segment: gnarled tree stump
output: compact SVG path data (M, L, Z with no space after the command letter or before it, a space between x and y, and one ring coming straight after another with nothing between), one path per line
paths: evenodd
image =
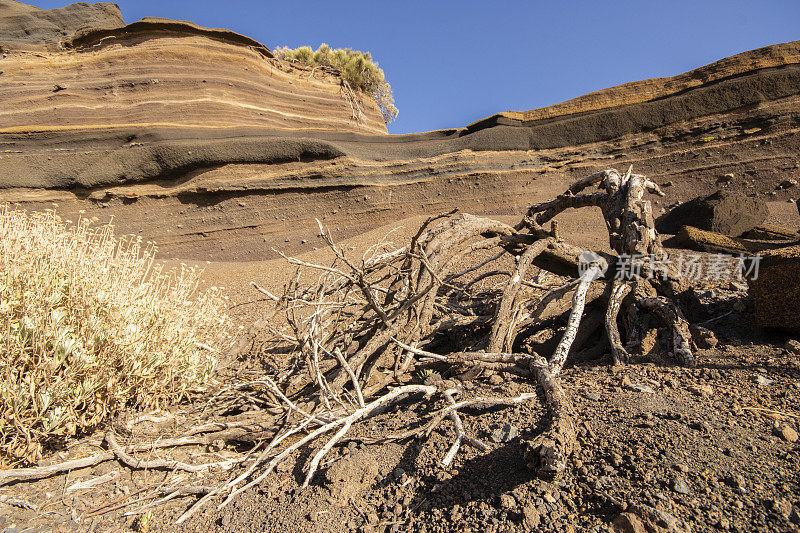
M512 398L463 398L462 381L478 376L483 370L506 371L535 380L551 419L547 430L527 443L526 463L548 477L563 473L576 446L576 414L558 376L578 344L586 343L597 330L606 337L613 362L625 362L646 336L639 325L647 315L668 325L673 354L680 364L693 365L692 338L677 298L688 285L668 263L655 226L647 193L664 195L655 183L628 170L624 175L609 169L578 180L553 201L532 205L517 226L467 214L450 213L429 218L407 246L400 248L379 242L358 260L346 256L320 224L320 234L336 257L329 266L285 258L299 269L278 297L263 291L276 305L235 347L243 354L264 331L274 342L287 362L285 369L246 386L259 388L268 401L270 415L283 423L275 428L271 442L243 474L209 492L179 520L184 520L216 494L227 496L223 505L270 473L283 460L297 461L300 448L324 441L309 461L304 486L310 482L325 455L359 422L404 399L429 404L431 413L426 423L399 435L386 435L384 440L426 436L446 420L451 421L458 437L442 462L449 466L463 442L484 450L487 446L469 435L462 408L533 401L535 395L525 394ZM566 209L599 206L606 220L612 254L587 251L563 241L557 233L554 218ZM539 352L521 349L521 338L562 328L562 333L551 335L556 345L542 344ZM445 379L414 384L421 368L437 365ZM302 283L300 270L314 272L314 282ZM501 280L498 286L480 287L488 279Z

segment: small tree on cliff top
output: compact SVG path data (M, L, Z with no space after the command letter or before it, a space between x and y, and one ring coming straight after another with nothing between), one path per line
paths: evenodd
M294 49L279 47L274 50L275 56L279 59L296 62L316 68L327 68L335 71L348 86L360 90L372 97L376 101L386 123L390 122L395 119L398 114L398 110L395 106L391 87L385 79L384 72L373 59L370 53L349 49L332 49L323 42L315 52L310 46L304 46Z

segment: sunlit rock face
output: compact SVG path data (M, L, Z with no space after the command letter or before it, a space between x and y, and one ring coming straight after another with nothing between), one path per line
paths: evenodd
M726 174L725 188L785 201L793 190L775 190L781 181L798 177L800 145L800 42L783 43L733 56L685 74L617 86L539 110L501 113L454 129L407 135L388 135L379 109L368 96L346 92L335 75L301 68L275 59L265 45L227 30L203 28L187 22L151 18L126 25L114 4L77 4L49 12L8 0L0 0L0 198L37 210L58 202L58 211L70 218L82 210L104 222L113 214L118 230L156 241L165 256L226 260L253 260L273 257L272 245L290 252L312 246L318 217L341 239L414 215L459 209L482 214L519 216L528 204L554 197L570 181L606 167L634 168L667 187L668 202L712 193ZM655 206L656 217L667 204Z
M69 38L79 31L86 28L103 29L118 28L124 26L123 17L117 4L103 2L92 4L85 3L69 5L60 9L45 10L13 0L0 0L0 50L51 51L57 50L63 40Z

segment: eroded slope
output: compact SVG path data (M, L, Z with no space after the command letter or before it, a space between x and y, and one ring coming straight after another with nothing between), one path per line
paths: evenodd
M275 60L264 45L228 31L205 29L186 22L148 19L124 27L77 30L60 41L60 49L46 52L11 51L0 62L0 98L5 104L0 112L0 198L40 209L57 202L62 213L71 217L81 210L104 221L114 215L119 229L156 240L166 256L228 260L254 260L272 257L271 245L297 252L311 247L318 217L342 239L401 218L454 208L493 215L518 214L527 204L553 196L569 181L599 169L631 165L665 185L671 183L671 202L714 190L721 175L734 174L727 187L786 200L794 191L775 190L780 181L798 176L800 143L800 42L785 43L740 54L678 76L625 84L540 110L496 115L463 128L408 135L387 135L379 111L368 97L352 98L333 77Z

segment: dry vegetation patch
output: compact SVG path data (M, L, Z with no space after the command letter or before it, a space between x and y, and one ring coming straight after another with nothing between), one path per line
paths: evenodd
M327 44L322 43L315 52L310 46L304 46L294 49L290 49L286 47L278 47L273 51L276 57L283 60L295 62L318 69L327 69L337 74L348 91L355 89L363 92L374 99L382 113L385 122L389 123L397 117L399 111L394 104L393 92L386 79L383 71L369 53L350 49L331 49ZM359 116L362 111L358 110Z
M215 348L224 340L226 319L220 289L214 288L198 292L199 270L187 267L166 272L154 261L155 247L143 244L140 238L115 236L113 226L92 227L86 218L71 227L53 212L31 213L0 206L0 423L0 463L34 462L40 455L43 446L95 427L123 407L155 408L180 399L209 380L213 368Z

